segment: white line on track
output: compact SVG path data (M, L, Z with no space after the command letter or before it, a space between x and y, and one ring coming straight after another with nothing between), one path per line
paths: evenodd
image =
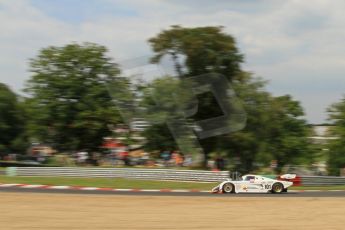
M126 192L129 191L133 191L133 189L115 189L112 191L122 191Z
M90 191L97 190L100 188L94 187L80 187L79 190L87 190Z
M146 190L141 190L139 191L148 192L160 192L160 190L156 189L144 189Z
M45 187L45 185L24 185L19 187L23 188L36 188Z
M0 187L13 187L21 185L22 184L1 184Z
M183 192L181 193L186 192L191 192L189 190L185 190L181 189L182 190L171 190L171 192Z
M53 189L69 189L72 187L70 186L50 186L46 188Z

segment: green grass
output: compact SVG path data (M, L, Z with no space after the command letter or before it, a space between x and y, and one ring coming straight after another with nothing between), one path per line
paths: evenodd
M208 183L186 182L159 181L137 180L132 179L114 178L80 178L58 177L18 177L0 176L0 183L8 183L31 184L58 185L82 186L93 187L121 188L127 189L190 189L207 190L211 190L218 183Z
M294 186L289 188L289 189L294 190L345 190L345 185L336 185L334 186Z
M219 183L208 183L186 182L161 181L139 180L119 178L83 178L61 177L23 177L18 176L14 177L6 176L0 176L0 183L8 183L31 184L58 185L82 186L91 187L123 188L126 189L187 189L206 190L210 190ZM345 185L341 185L337 186L295 186L289 188L292 190L345 190Z

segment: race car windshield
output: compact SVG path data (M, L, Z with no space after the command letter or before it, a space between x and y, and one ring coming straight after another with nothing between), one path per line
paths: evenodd
M245 176L247 177L243 180L248 181L256 179L255 178L255 176Z

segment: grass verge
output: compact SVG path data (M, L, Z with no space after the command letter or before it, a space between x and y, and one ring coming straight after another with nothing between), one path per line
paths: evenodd
M340 185L330 186L326 185L328 186L294 186L288 189L293 190L345 190L345 185Z
M119 178L81 178L59 177L18 177L0 176L0 183L8 183L31 184L58 185L82 186L91 187L105 187L109 188L140 189L190 189L207 190L211 190L218 183L208 183L186 182L160 181L139 180Z

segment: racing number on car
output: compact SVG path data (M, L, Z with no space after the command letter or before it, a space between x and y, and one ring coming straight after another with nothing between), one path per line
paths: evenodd
M271 189L271 185L269 184L265 184L265 189Z

